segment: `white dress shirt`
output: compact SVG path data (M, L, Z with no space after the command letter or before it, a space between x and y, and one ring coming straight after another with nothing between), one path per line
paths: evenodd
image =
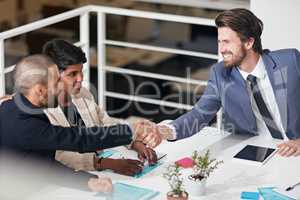
M284 130L277 102L276 101L273 89L266 70L261 55L260 57L257 64L254 69L251 73L246 72L238 68L238 69L241 74L243 78L247 83L247 89L250 97L251 105L253 111L256 118L257 126L259 135L263 137L269 138L273 138L272 137L260 113L252 93L251 90L250 83L251 82L247 81L247 76L251 74L252 75L256 77L257 83L262 95L262 97L273 119L283 136L286 141L287 137Z
M247 88L250 98L251 106L255 116L257 124L258 132L259 136L269 139L272 139L272 136L265 123L260 113L253 96L250 85L249 81L247 81L247 76L251 74L257 78L257 83L262 95L262 97L269 111L273 118L273 119L283 136L284 140L288 140L284 130L278 106L275 97L273 89L266 70L261 55L257 64L252 72L250 73L243 71L238 68L239 71L243 78L247 83ZM166 125L172 130L173 138L175 140L177 134L174 126L169 123L169 120L168 123L162 121L162 124Z

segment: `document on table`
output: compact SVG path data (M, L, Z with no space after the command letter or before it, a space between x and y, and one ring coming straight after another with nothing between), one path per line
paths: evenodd
M137 159L138 161L137 153L124 148L113 148L111 149L107 149L98 153L99 158L100 157L116 159L120 159L124 158L129 159ZM158 162L154 165L149 165L147 160L144 164L144 167L142 172L134 176L135 178L139 178L142 177L151 172L155 169L160 166L164 163L164 159L166 155L166 154L158 152L157 151Z

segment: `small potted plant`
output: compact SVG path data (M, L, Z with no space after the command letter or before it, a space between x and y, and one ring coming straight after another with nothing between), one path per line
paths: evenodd
M167 171L163 174L163 177L167 179L169 184L172 190L167 193L167 200L187 200L188 198L188 193L184 190L183 185L183 178L180 176L182 175L180 171L181 171L181 167L180 166L176 164L172 164L167 167Z
M194 162L194 166L193 168L194 174L188 176L187 184L188 192L192 195L198 196L203 195L205 194L206 184L207 179L213 171L217 168L219 164L223 163L223 161L218 161L215 159L211 159L209 150L207 150L204 155L200 155L197 151L194 151L192 158Z

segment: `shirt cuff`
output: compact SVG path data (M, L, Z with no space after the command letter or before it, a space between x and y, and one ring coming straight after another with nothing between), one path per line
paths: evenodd
M173 141L177 139L177 135L175 127L171 124L172 120L165 120L161 122L157 125L163 125L167 127L170 131L162 131L162 135L164 139L165 138L170 141Z

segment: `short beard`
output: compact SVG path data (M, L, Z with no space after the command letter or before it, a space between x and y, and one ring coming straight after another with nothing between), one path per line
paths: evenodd
M49 97L52 99L46 98L46 101L42 103L41 104L41 108L45 109L50 108L56 108L58 105L58 99L55 95L55 97L51 96L53 97Z
M246 49L242 46L241 45L240 54L236 56L238 57L233 59L236 59L232 61L234 62L230 63L226 63L224 60L224 67L229 69L232 68L239 66L240 66L246 56Z

